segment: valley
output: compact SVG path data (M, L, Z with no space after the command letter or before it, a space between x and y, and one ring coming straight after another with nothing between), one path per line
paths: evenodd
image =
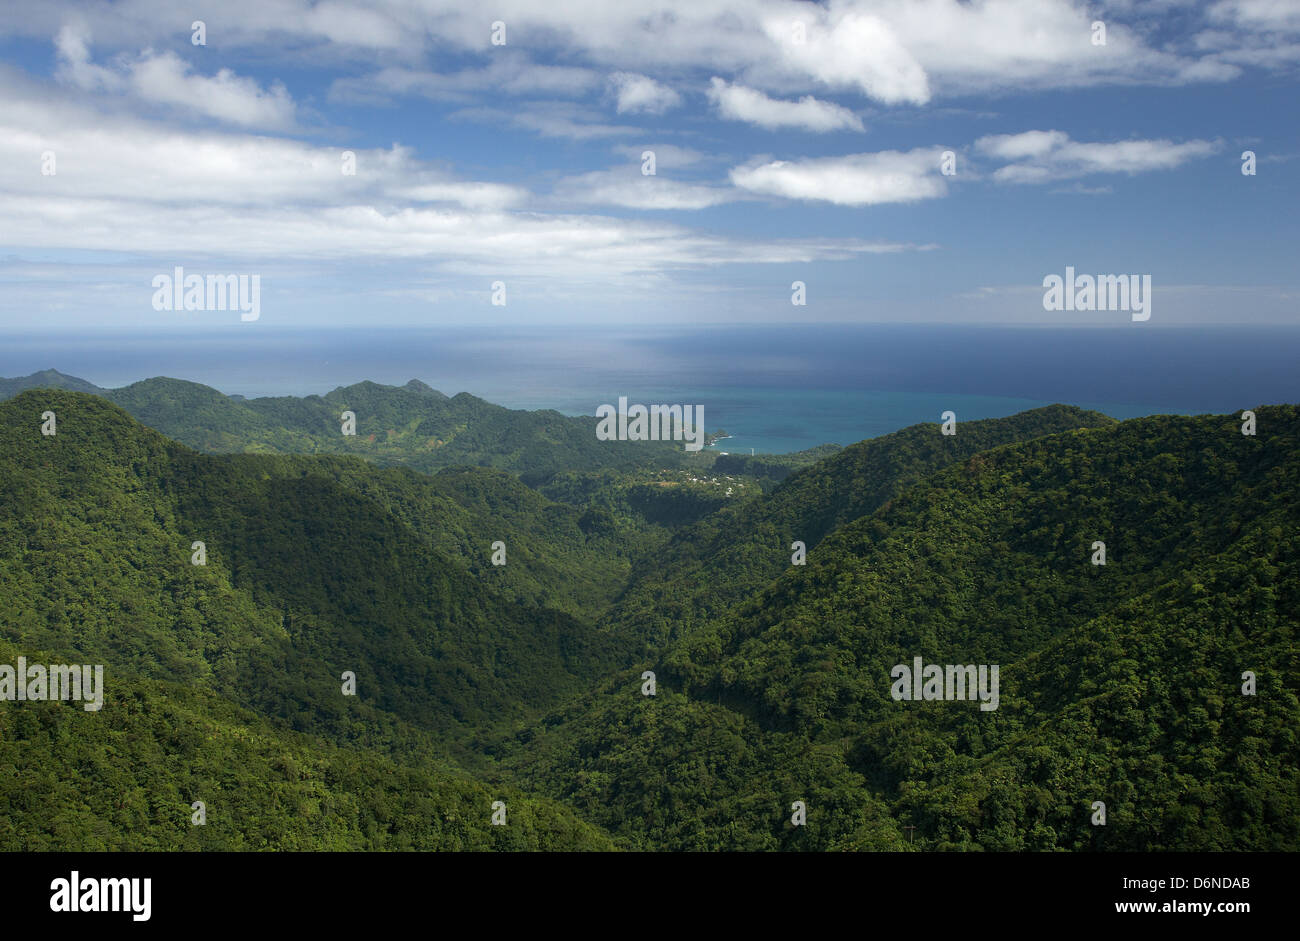
M1298 647L1300 408L1261 405L1250 437L1237 414L1115 419L1062 404L940 431L938 420L805 458L739 461L672 442L596 441L595 421L507 409L423 387L365 384L306 399L238 400L189 382L155 379L114 391L50 374L0 383L0 662L102 665L101 710L61 701L0 702L0 847L26 849L987 850L1294 850L1300 843ZM961 696L891 695L892 668L915 664L992 665L991 688ZM339 434L338 412L356 411L358 436ZM365 425L411 431L366 441ZM191 824L192 802L205 802L207 824ZM491 822L496 801L509 807L508 826ZM57 433L41 434L44 412L57 414ZM1093 564L1095 540L1107 545L1106 565ZM1096 801L1107 807L1104 827L1091 822Z

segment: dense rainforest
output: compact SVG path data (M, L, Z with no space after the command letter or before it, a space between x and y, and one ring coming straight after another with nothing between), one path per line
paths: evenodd
M364 383L318 397L244 400L177 379L154 379L111 391L51 371L0 385L0 664L102 664L103 709L72 702L0 700L0 849L1256 850L1300 848L1300 645L1300 407L1258 406L1253 436L1236 415L1115 420L1063 404L941 431L938 421L844 447L757 458L683 452L680 443L596 441L593 420L511 410L425 386ZM996 709L975 700L894 696L894 667L924 663L998 666ZM340 434L341 412L356 413L357 435Z

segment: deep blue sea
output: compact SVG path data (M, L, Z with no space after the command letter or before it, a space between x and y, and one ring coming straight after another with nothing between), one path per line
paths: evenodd
M955 412L959 421L1002 416L1056 401L1093 408L1121 418L1157 413L1229 413L1261 404L1300 401L1300 327L1138 326L1080 328L883 325L732 326L326 329L297 330L239 323L233 330L158 335L0 336L0 375L12 378L50 367L109 388L160 375L202 382L231 395L316 395L365 379L397 385L415 377L450 395L464 391L512 408L553 408L570 415L592 415L603 402L703 405L706 429L730 432L716 447L733 453L794 451L827 442L846 444Z

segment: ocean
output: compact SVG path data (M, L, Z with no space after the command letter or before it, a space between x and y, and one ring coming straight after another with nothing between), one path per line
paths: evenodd
M1130 325L1084 328L923 325L756 325L608 327L454 327L297 330L260 324L236 324L232 329L147 336L117 334L0 337L0 374L11 378L50 367L109 388L160 375L191 380L242 396L318 394L366 379L399 386L414 377L449 395L464 391L512 408L552 408L569 415L594 415L597 407L626 396L629 403L703 405L706 430L729 432L714 448L734 453L795 451L828 442L846 444L955 412L959 421L1008 415L1058 401L1124 418L1157 413L1228 413L1262 404L1300 401L1300 328Z

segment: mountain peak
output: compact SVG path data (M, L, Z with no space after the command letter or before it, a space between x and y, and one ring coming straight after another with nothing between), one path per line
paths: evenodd
M0 378L0 399L9 398L25 390L35 388L54 388L67 389L94 394L104 391L88 381L62 373L52 368L36 372L26 377L12 378Z
M406 383L404 388L417 393L443 399L448 398L444 394L421 381L413 378Z

